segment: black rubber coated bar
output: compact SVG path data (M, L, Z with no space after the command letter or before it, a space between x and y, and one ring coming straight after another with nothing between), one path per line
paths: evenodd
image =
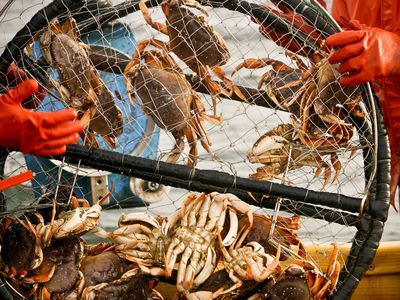
M255 193L258 193L275 197L281 197L310 204L320 205L338 209L353 213L359 212L360 208L361 199L334 193L320 192L285 185L266 181L260 181L244 178L213 170L202 170L194 168L189 168L183 165L178 165L139 157L129 156L111 151L99 149L91 149L78 145L69 145L65 156L71 161L81 160L83 164L96 168L97 164L115 166L134 169L138 171L185 180L190 182L197 181L204 184L215 185L224 188L236 188Z
M374 100L378 109L377 113L378 115L378 136L377 173L373 184L370 190L365 214L360 220L357 233L354 238L350 252L346 260L346 268L342 269L339 279L342 284L339 285L334 295L334 299L350 299L359 282L373 261L382 235L385 223L387 219L390 203L389 199L390 195L389 185L390 181L390 155L387 136L383 124L383 119L380 113L378 101Z
M276 197L268 197L259 193L252 193L251 197L248 192L237 188L229 188L216 185L206 184L196 181L190 181L142 171L132 168L125 168L120 166L101 163L96 163L95 168L101 170L103 170L118 174L139 178L157 183L193 191L209 193L213 192L228 193L234 194L247 203L259 207L271 209L275 209ZM328 222L334 222L342 225L351 226L358 226L359 216L344 212L318 207L317 206L304 203L295 202L285 199L284 199L280 210L300 215L324 220ZM93 167L93 164L87 165L86 160L80 160L72 157L67 159L68 162L75 163L79 161L82 166L86 166Z
M300 0L270 0L275 4L280 6L284 6L290 10L295 12L302 16L305 21L312 26L325 38L337 32L333 25L329 23L327 19L324 18L323 14L316 9L309 7L304 1Z

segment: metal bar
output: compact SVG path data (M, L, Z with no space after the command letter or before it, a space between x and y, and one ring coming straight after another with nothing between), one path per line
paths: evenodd
M234 194L247 203L261 208L274 209L277 199L273 197L269 197L258 193L252 193L251 195L246 191L236 188L226 188L202 183L195 181L188 182L190 181L145 172L130 168L122 168L118 166L113 166L98 163L97 166L100 169L132 177L137 177L161 184L194 191L209 193L213 192L228 193ZM358 216L345 212L318 207L317 206L299 202L293 203L295 202L286 199L282 199L281 207L281 211L284 211L295 214L314 218L336 223L347 226L358 226L359 218ZM119 204L123 207L123 203Z
M284 6L290 10L297 13L301 15L306 22L312 26L325 38L337 32L333 26L328 22L320 12L320 11L314 8L309 7L304 1L300 0L270 0L278 6Z
M209 170L192 169L185 166L167 163L139 157L134 157L106 150L96 149L91 149L78 145L69 145L65 155L68 159L68 162L74 163L80 160L86 165L94 168L110 166L114 170L115 167L133 169L151 174L176 178L191 182L197 181L201 183L226 188L235 188L254 193L258 193L275 197L281 197L310 204L320 205L338 209L353 213L358 213L360 206L360 199L339 194L323 192L319 192L297 187L294 187L267 181L258 181L240 177L217 171Z

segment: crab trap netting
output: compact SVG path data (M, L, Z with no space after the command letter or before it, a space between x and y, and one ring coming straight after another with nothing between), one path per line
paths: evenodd
M90 121L78 145L68 146L65 156L45 158L3 150L2 155L3 178L8 178L28 170L33 170L33 179L4 191L2 199L3 219L2 268L3 280L16 296L44 295L44 289L54 297L106 297L108 288L117 294L116 299L134 299L131 291L146 290L153 298L160 297L137 279L139 264L143 280L150 280L149 272L160 280L176 283L182 297L196 297L243 298L259 293L260 299L282 295L286 287L295 287L308 298L350 297L374 256L388 212L388 147L377 103L368 84L347 89L338 84L340 74L327 61L330 51L322 40L341 29L318 3L295 0L279 1L125 1L34 0L18 2L9 1L1 11L2 44L0 66L2 93L29 77L40 82L40 91L22 104L28 109L51 111L74 106L79 112L79 117ZM30 260L14 267L10 261L10 229L29 223L21 214L38 211L50 222L53 199L57 199L57 209L66 211L86 201L99 211L99 199L103 208L96 233L86 235L85 257L103 252L117 252L133 272L104 280L106 288L97 286L87 277L83 294L77 278L67 287L50 278L31 279L30 275L40 273ZM51 240L58 247L71 235L75 238L92 229L96 224L87 225L91 215L80 214L84 226L68 231L59 222ZM118 247L87 250L89 244L112 240ZM127 226L134 231L120 239L110 233L118 227ZM63 262L57 261L54 274L61 276ZM349 255L338 248L351 242ZM62 212L58 217L68 225L69 215ZM78 259L72 272L77 272L82 258ZM38 228L38 215L30 220ZM250 230L250 210L253 214L253 226ZM277 266L279 247L281 267ZM45 239L42 231L37 239ZM205 294L188 295L201 291ZM219 272L211 274L216 266Z

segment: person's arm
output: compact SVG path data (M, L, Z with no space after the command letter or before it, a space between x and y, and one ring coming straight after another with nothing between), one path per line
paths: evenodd
M44 155L60 155L66 152L66 144L71 144L77 142L79 138L78 133L83 130L83 125L77 119L77 113L75 109L68 109L52 112L37 112L23 108L21 102L38 91L38 83L32 79L28 79L6 93L0 96L0 147L4 147L10 150L20 151L27 154Z
M345 20L349 20L351 19L348 12L348 8L346 2L348 0L334 0L332 4L331 13L332 17L337 21L340 26L344 29L346 28L346 24L342 22Z

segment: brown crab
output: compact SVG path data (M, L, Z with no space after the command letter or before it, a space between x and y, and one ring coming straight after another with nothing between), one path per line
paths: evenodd
M251 163L261 163L265 166L257 168L257 172L250 175L251 178L264 179L278 178L276 179L287 180L279 175L286 171L295 170L307 166L316 167L315 175L319 176L324 169L324 182L322 188L323 190L332 176L331 166L322 159L323 155L330 155L332 165L335 171L332 182L336 180L342 167L341 163L335 151L317 151L314 149L308 149L302 144L294 126L290 124L280 124L260 137L247 152L247 157Z
M359 104L362 99L360 91L357 87L341 87L338 81L339 74L335 67L329 64L324 54L315 53L312 65L309 69L301 59L291 52L285 52L294 61L299 69L294 69L280 61L275 60L268 57L257 59L247 59L236 67L232 74L243 68L261 68L267 66L272 66L272 70L264 74L258 83L259 90L266 82L266 91L268 95L279 107L292 113L295 118L295 124L298 130L300 140L303 144L316 148L320 146L335 146L346 143L352 138L354 129L349 120L349 113L358 117L366 117Z
M295 215L290 217L277 216L277 220L275 229L272 238L275 241L279 244L288 248L292 245L298 247L298 255L301 257L306 258L307 254L304 246L297 234L297 232L300 227L300 216ZM254 241L259 243L264 248L266 253L276 256L277 249L276 245L272 244L270 241L269 235L272 223L272 218L270 215L254 213L253 218L254 218L253 225L248 235L243 241L244 244ZM239 228L246 228L249 226L247 218L241 218L239 221ZM288 260L289 256L286 252L282 251L279 259L282 261Z
M191 86L184 76L182 71L173 59L165 52L161 50L156 50L144 51L150 41L146 40L139 43L131 60L125 69L124 73L128 96L132 104L139 103L136 98L136 94L141 99L142 103L142 110L153 119L158 126L171 133L175 140L175 145L167 159L167 162L175 163L179 158L184 149L184 137L188 140L190 151L187 166L193 166L197 158L197 148L195 136L199 139L203 147L208 153L212 154L210 147L211 143L206 130L203 120L205 119L215 124L219 124L218 120L206 114L204 107L198 95L193 91ZM145 64L140 64L142 58Z
M83 242L78 238L71 238L71 239L59 241L55 241L49 246L43 249L43 261L40 266L32 271L33 274L45 274L54 269L52 276L47 281L40 283L36 294L39 299L49 300L58 295L60 296L71 290L77 290L77 295L83 290L83 276L79 269L79 264L83 254ZM32 281L31 284L35 284L38 281Z
M54 270L49 269L49 273L32 274L28 274L29 270L34 270L42 264L43 260L43 252L45 248L50 246L56 240L62 240L82 235L93 229L97 224L102 209L100 204L110 195L108 195L91 207L78 207L73 210L65 212L61 212L56 219L55 215L56 211L54 202L52 217L50 223L45 223L43 218L39 213L29 215L29 219L26 215L22 220L16 216L9 218L4 218L0 230L2 241L1 255L4 266L3 270L6 275L11 278L17 278L20 282L46 281Z
M251 206L241 200L236 195L213 192L207 195L203 193L198 196L191 194L185 201L181 208L180 212L175 213L169 220L166 226L167 230L167 234L171 237L171 241L168 245L165 256L165 265L166 275L170 276L175 266L175 263L179 260L177 279L177 291L185 293L193 287L197 287L205 281L215 269L217 256L214 248L216 247L216 236L220 234L227 222L226 218L229 214L229 228L223 240L219 242L224 246L229 246L237 239L238 225L238 215L242 214L247 216L250 225L242 233L239 240L245 239L253 223L253 215Z
M220 34L215 31L211 26L206 23L204 16L197 16L186 7L192 7L197 9L205 15L208 15L205 9L195 0L165 0L162 4L162 8L163 12L166 17L166 24L153 21L146 5L147 0L141 0L139 6L147 23L160 32L166 34L169 38L168 44L158 40L154 40L154 46L170 51L177 55L184 63L200 77L207 86L212 96L214 111L214 115L216 118L216 99L220 93L230 97L233 91L243 99L246 98L241 92L226 76L220 66L226 64L230 57L230 54L226 43ZM221 80L228 87L229 91L216 82L212 80L211 75L207 68L210 68Z
M58 70L59 82L52 79L52 83L59 93L62 99L70 106L78 110L80 116L88 123L90 121L88 133L88 145L99 147L93 132L100 134L111 148L115 148L117 144L116 138L122 133L123 121L121 110L114 104L114 96L101 79L100 76L89 59L88 54L90 47L85 44L78 42L76 23L73 18L68 18L62 26L56 21L50 23L49 29L45 30L40 39L40 46L43 56L50 66Z
M43 258L41 264L33 270L29 270L26 275L22 278L18 276L10 277L10 274L6 274L8 283L19 293L26 297L35 295L35 299L49 300L53 298L61 295L65 292L74 289L78 290L77 294L82 291L82 274L78 271L78 266L83 253L83 244L80 239L75 237L67 240L55 241L49 246L43 248ZM24 256L17 252L15 256L23 258Z
M248 243L244 246L231 247L229 251L222 245L220 236L219 235L220 249L224 258L224 266L231 279L235 284L228 289L220 293L228 293L238 288L242 285L244 280L253 280L257 282L261 282L265 280L273 274L279 265L280 253L280 248L279 243L277 248L276 257L265 253L264 248L258 243L253 241Z
M119 278L113 281L107 283L103 283L93 286L86 287L83 291L80 299L85 300L99 300L103 299L114 300L137 300L146 299L163 300L163 297L156 291L152 288L156 285L156 281L142 273L139 268L135 268L126 272Z
M264 297L256 298L252 296L256 299L298 299L302 300L315 299L325 299L335 290L338 280L340 269L340 264L337 259L339 249L337 243L332 243L334 248L331 255L326 273L322 273L313 262L305 260L298 260L286 268L278 277L274 278L274 285L268 284L264 292Z
M121 216L118 223L118 228L112 232L108 232L98 226L93 232L97 236L110 239L115 243L114 252L120 257L127 261L135 263L144 271L148 274L156 276L163 276L165 273L163 266L164 260L163 255L166 246L170 240L166 234L164 227L166 222L165 218L157 217L144 213L129 213L131 214Z
M129 265L125 262L116 254L114 250L115 246L111 243L101 243L94 245L87 249L85 255L81 261L79 269L82 273L84 278L84 283L83 287L93 286L102 283L106 283L110 282L119 278L129 269Z

